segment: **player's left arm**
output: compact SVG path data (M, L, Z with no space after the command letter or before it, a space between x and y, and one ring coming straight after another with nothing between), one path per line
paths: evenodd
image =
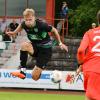
M52 30L51 31L55 36L58 41L60 48L63 49L68 52L68 47L64 44L61 42L60 36L57 30L57 29L52 26Z

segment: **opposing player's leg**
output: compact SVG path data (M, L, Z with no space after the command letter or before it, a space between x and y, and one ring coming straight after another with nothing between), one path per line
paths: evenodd
M32 75L32 79L37 81L40 77L42 72L45 68L48 62L51 58L52 53L52 49L50 48L43 48L39 47L38 50L38 56L36 58L36 64L34 68L33 67Z
M86 93L86 100L99 100L100 98L100 86L99 88L100 80L100 74L99 73L91 72L84 72L84 86Z
M31 43L29 42L25 42L21 44L20 57L20 67L19 65L20 69L19 67L20 71L21 72L12 72L11 74L14 76L18 77L22 79L25 79L26 75L26 64L28 56L28 53L32 54L33 56L34 50Z

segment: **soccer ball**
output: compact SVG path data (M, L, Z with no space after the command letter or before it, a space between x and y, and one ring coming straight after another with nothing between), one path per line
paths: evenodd
M55 70L51 73L51 81L54 83L59 83L60 82L62 78L62 74L61 71Z

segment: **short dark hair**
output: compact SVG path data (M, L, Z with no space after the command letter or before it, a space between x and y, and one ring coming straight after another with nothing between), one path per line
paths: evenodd
M100 9L97 13L97 17L98 25L100 25Z

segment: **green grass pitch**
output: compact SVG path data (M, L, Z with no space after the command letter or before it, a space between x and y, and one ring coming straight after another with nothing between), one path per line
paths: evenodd
M62 95L58 94L43 94L29 93L22 93L8 92L0 92L0 100L84 100L84 96L80 95L81 96L77 95L64 95L60 94Z

